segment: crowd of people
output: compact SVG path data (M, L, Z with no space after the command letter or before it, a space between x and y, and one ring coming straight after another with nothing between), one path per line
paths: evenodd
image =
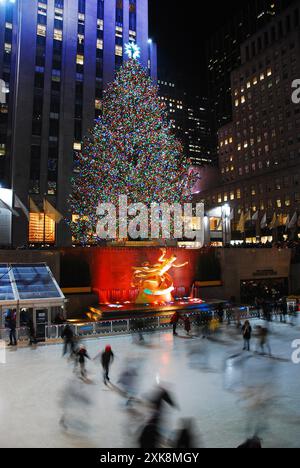
M104 385L112 390L117 389L125 400L125 408L129 411L137 411L141 404L147 407L148 415L138 433L136 442L139 447L145 449L151 448L168 447L185 449L199 448L199 440L195 421L190 418L185 418L179 421L178 428L173 434L171 439L164 434L163 424L166 407L178 409L178 405L175 397L167 385L163 385L159 382L147 402L141 401L137 391L138 371L133 362L126 365L116 383L111 384L110 370L115 358L115 354L110 345L106 345L103 350L94 357L90 356L85 345L81 344L70 326L65 325L62 335L64 342L63 355L74 362L74 372L82 382L89 382L86 365L88 360L100 365L102 372L102 380ZM287 323L287 317L293 317L296 311L296 307L292 309L288 307L286 300L282 299L278 303L266 304L264 300L258 301L255 322L242 318L241 314L236 311L240 309L231 307L227 304L219 304L213 312L191 317L177 310L170 319L174 338L183 337L182 330L187 338L193 338L198 337L214 341L222 330L231 327L241 338L241 352L251 352L272 357L268 322L278 317L278 322ZM135 345L145 346L145 337L143 333L143 320L139 319L133 332ZM237 448L262 448L260 435L256 433ZM65 417L62 417L62 425L66 430L68 426ZM256 343L252 347L252 342L255 337ZM257 318L262 318L260 323Z
M126 365L117 381L112 384L110 373L116 354L108 344L97 354L93 357L89 352L86 345L74 334L73 327L67 324L62 327L63 353L69 363L73 363L74 377L84 384L90 383L87 362L92 362L101 367L101 379L105 387L111 390L117 389L125 400L125 408L129 411L134 411L141 405L147 406L147 416L140 428L136 440L137 445L144 449L149 448L168 447L186 449L199 447L196 424L194 420L190 418L181 419L171 439L164 434L163 424L165 408L178 409L178 405L175 397L166 384L158 383L150 398L146 401L142 401L137 392L138 370L132 362ZM288 303L286 298L269 301L262 299L256 298L252 314L254 322L246 317L235 303L234 297L227 303L220 303L213 310L191 315L177 310L170 319L174 340L178 337L183 337L182 330L186 339L201 338L198 342L201 349L201 342L218 340L224 329L235 330L236 336L240 336L241 342L241 354L254 352L261 355L272 356L269 323L274 320L283 324L294 325L294 320L299 309L299 303ZM132 331L134 338L134 345L145 346L144 321L140 319L135 321L135 326ZM17 346L16 325L16 315L12 312L6 318L6 325L9 330L10 347ZM248 439L237 448L261 448L261 441L259 435L255 433L252 438ZM74 396L74 400L80 405L87 404L88 399L73 389L67 393ZM32 321L28 323L29 333L29 344L34 345L36 341L34 326ZM65 411L60 422L62 429L68 431L70 423ZM255 338L255 345L251 344Z

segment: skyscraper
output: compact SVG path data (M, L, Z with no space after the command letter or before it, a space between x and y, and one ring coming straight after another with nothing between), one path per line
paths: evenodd
M208 78L208 90L210 106L212 114L211 119L212 134L216 136L218 129L232 120L231 83L231 71L241 65L241 45L245 41L263 26L269 23L272 18L290 4L294 2L291 0L246 0L234 16L216 33L208 40L206 52L207 56ZM217 162L217 140L215 137L215 162Z
M165 105L167 114L173 128L175 134L183 144L186 157L190 159L193 165L200 166L211 163L211 149L212 145L209 122L209 110L207 98L188 93L171 80L161 77L158 81L160 98Z
M0 182L3 187L12 188L24 204L28 206L28 196L32 197L39 209L45 196L65 217L68 211L67 200L73 168L74 152L81 149L81 140L101 112L101 101L103 89L115 77L115 72L125 59L124 47L127 42L136 42L141 50L141 62L156 80L156 46L148 38L148 0L33 0L27 1L23 0L7 1L0 5L0 75L5 89L6 103L1 104L0 123ZM50 243L64 244L70 239L67 227L63 222L59 224L55 237L55 226L51 218L31 212L28 238L28 224L25 217L14 218L13 241L14 246L22 245L28 241L33 243L45 240Z
M205 202L207 209L220 209L228 204L230 208L233 231L241 231L239 224L244 224L245 235L251 242L256 238L257 224L271 228L261 230L264 236L271 240L278 226L286 236L289 227L298 228L298 220L300 197L300 139L299 135L300 115L300 104L292 100L292 83L300 77L300 0L296 0L292 5L245 41L241 47L241 65L231 72L232 121L219 129L219 165L222 182L218 180L214 188L200 194L199 198Z

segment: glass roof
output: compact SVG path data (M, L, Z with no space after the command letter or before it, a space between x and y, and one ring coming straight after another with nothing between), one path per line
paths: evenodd
M9 265L5 264L0 264L0 301L19 301L49 299L65 299L50 270L46 264L13 264Z
M8 265L6 265L0 264L0 300L4 301L13 300L15 299L9 275L9 269Z

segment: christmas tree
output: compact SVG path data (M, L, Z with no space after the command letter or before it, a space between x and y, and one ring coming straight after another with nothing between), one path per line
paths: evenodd
M184 157L181 143L176 139L166 118L165 107L159 100L157 87L152 82L147 72L136 59L130 58L120 69L114 82L110 84L104 93L101 116L95 123L94 127L83 140L82 149L77 155L77 173L72 182L72 193L69 199L71 213L77 217L70 224L73 236L78 242L87 243L96 239L97 207L99 203L114 203L117 207L119 195L127 195L129 203L145 203L148 207L152 203L180 203L188 200L193 177L189 172L189 161Z

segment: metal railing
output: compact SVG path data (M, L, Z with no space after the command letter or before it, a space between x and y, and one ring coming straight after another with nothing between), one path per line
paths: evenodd
M158 330L171 328L172 324L170 322L171 314L163 316L156 316L139 318L111 320L96 322L91 322L76 324L69 324L73 331L74 335L79 338L84 338L109 335L115 335L144 332L150 332ZM253 307L237 307L224 310L224 323L236 323L248 319L262 318L262 314ZM206 324L208 320L212 319L217 313L211 309L205 312L181 312L184 316L189 316L192 325L196 327L200 327ZM53 324L49 326L45 326L45 341L54 341L61 340L62 334L66 324L58 325ZM18 340L22 342L29 340L29 333L27 327L20 327L17 331ZM9 329L1 329L0 330L0 339L4 340L8 340L9 336ZM179 320L178 327L184 327L183 321ZM271 313L273 318L280 314Z

